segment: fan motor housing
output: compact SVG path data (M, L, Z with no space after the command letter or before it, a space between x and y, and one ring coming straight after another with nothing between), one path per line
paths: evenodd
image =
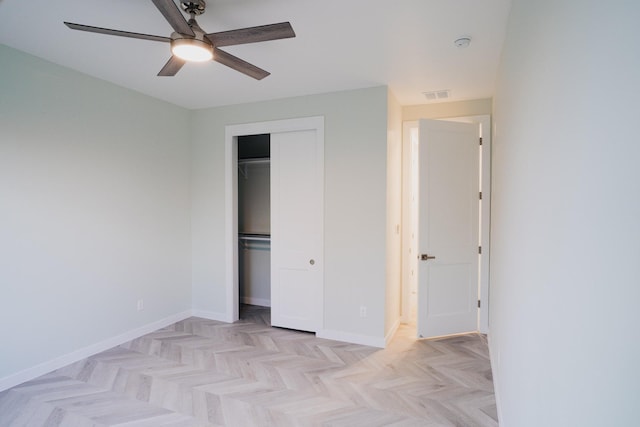
M181 1L181 6L184 11L189 14L198 15L202 15L205 11L206 5L205 0L195 0L191 1Z

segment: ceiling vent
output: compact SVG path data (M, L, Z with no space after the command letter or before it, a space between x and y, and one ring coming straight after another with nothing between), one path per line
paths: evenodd
M451 91L449 90L436 90L438 91L423 92L423 94L427 100L428 101L430 102L444 100L449 99L451 95Z

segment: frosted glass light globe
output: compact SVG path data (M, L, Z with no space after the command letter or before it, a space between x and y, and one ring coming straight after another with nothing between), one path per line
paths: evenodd
M211 45L201 40L183 38L185 39L176 39L171 42L171 50L174 55L186 61L193 62L203 62L211 60L213 57L213 50Z

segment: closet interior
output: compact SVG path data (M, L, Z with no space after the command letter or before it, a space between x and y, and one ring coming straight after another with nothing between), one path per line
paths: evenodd
M239 293L241 303L266 307L271 306L270 206L270 135L266 134L238 136L238 160L238 195Z

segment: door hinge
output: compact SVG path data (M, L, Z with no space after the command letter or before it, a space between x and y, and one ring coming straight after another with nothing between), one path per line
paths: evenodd
M479 199L482 200L482 192L479 192Z
M479 139L479 144L481 147L483 143L483 139L481 136Z
M481 302L479 299L477 304L478 308L481 308Z
M478 254L482 254L482 248L480 245L478 248Z

